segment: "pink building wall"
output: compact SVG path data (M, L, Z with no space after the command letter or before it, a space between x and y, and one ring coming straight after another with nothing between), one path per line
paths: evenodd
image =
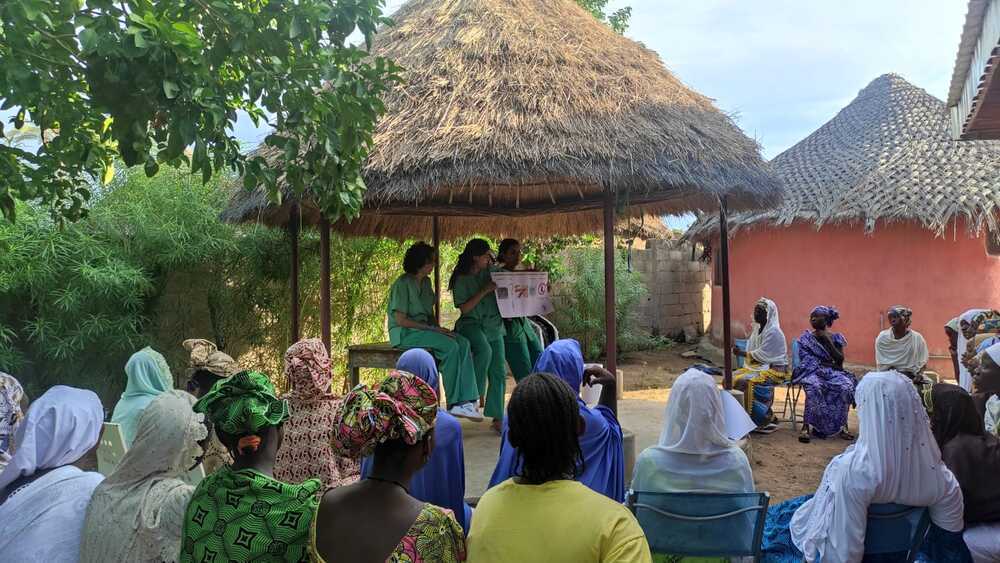
M926 338L932 355L931 368L948 377L954 377L943 324L971 307L1000 307L1000 257L987 255L983 238L970 237L961 222L942 238L912 222L879 224L872 235L866 235L859 225L829 225L817 231L812 224L796 223L786 228L756 228L738 230L731 243L730 268L734 324L749 325L754 303L763 295L774 300L779 308L783 330L790 343L808 328L808 315L815 305L834 305L840 310L842 318L833 327L848 339L847 361L874 366L874 341L879 331L888 326L884 311L893 304L905 305L913 309L913 327ZM714 341L722 342L721 287L713 286L711 333Z

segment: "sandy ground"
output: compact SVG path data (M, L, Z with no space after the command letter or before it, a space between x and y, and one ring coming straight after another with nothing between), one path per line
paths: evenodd
M808 444L798 443L798 431L792 428L790 423L782 423L777 431L769 435L751 435L748 450L757 489L771 493L772 503L815 491L829 460L844 450L850 443L838 438L824 440L814 439ZM625 375L626 393L619 403L619 416L623 427L635 433L637 454L657 441L661 428L664 407L673 381L691 364L702 361L681 358L680 353L688 348L681 347L629 356L620 367ZM466 493L468 497L478 497L485 491L495 464L499 447L499 437L485 424L462 421L465 444L466 478ZM852 409L849 424L853 433L857 432L857 420ZM776 406L784 400L784 389L776 389ZM799 397L797 412L800 418L804 405L804 394ZM509 381L509 388L513 387L513 381Z

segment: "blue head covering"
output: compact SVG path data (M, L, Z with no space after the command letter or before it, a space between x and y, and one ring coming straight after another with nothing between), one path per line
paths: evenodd
M148 346L132 355L125 366L127 381L126 388L114 410L111 422L120 424L122 433L127 446L130 446L135 437L139 418L144 409L159 395L173 387L172 376L164 357Z
M554 342L546 348L534 366L534 373L548 373L559 377L568 384L575 393L579 393L583 378L584 364L580 344L574 339L563 339Z
M437 394L438 390L438 381L439 377L437 367L433 356L424 349L417 348L408 350L401 355L396 365L396 369L402 371L410 373L427 383Z
M829 327L833 325L835 320L840 319L839 311L835 307L829 306L824 306L817 306L812 310L811 315L824 315L827 319L827 326Z

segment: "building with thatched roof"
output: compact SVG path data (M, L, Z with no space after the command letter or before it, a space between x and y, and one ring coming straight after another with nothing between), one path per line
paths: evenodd
M890 73L874 80L831 120L773 160L771 165L785 184L785 201L777 208L762 212L736 214L731 219L731 277L736 318L749 319L755 301L763 295L776 300L782 313L782 323L789 341L808 328L808 314L815 305L836 305L843 314L836 327L851 341L847 360L871 365L874 360L873 342L878 332L888 326L884 312L890 305L903 304L914 309L914 327L926 336L937 367L951 373L943 324L968 308L1000 304L1000 245L987 235L998 230L997 212L1000 205L1000 141L957 142L951 138L946 104L898 76ZM684 236L718 245L718 221L703 217ZM720 313L714 312L712 334L721 334ZM712 309L721 301L716 287Z

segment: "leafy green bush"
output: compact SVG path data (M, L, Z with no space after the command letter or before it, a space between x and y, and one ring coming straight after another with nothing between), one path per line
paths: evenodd
M604 288L603 250L591 247L569 249L562 253L564 273L554 290L556 310L552 317L559 329L561 337L578 339L587 360L594 360L605 355ZM617 339L619 354L658 346L663 342L651 336L638 327L636 316L637 305L647 294L647 290L639 274L628 270L622 255L618 250L615 263Z

